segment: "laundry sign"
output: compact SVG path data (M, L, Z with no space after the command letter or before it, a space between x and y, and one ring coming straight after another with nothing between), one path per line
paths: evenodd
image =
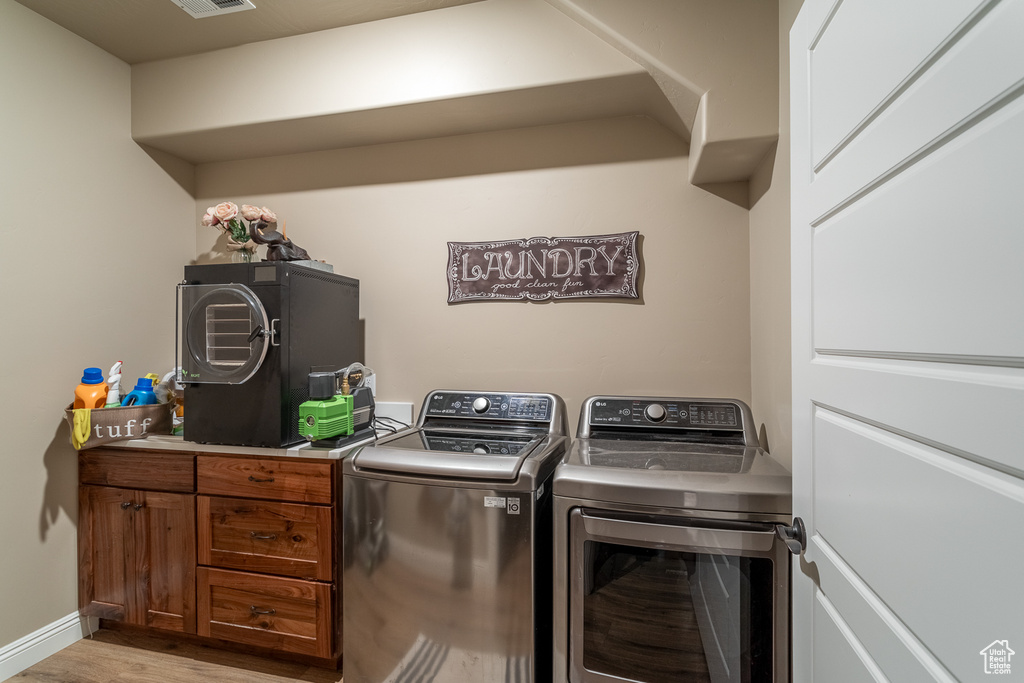
M573 237L537 237L490 242L448 242L449 255L447 273L449 293L448 303L502 300L532 300L595 298L639 298L636 286L640 263L637 247L638 231L606 235Z

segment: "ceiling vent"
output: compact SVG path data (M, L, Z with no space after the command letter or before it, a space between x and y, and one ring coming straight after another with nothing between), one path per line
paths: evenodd
M184 10L194 18L202 18L247 10L256 8L250 0L172 0L172 2Z

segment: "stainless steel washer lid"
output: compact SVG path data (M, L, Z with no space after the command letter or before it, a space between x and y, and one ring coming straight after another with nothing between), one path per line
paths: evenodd
M427 394L416 427L385 438L358 451L343 464L343 472L348 475L416 477L453 482L465 481L500 482L529 486L548 477L563 454L567 443L564 400L553 394L513 392L435 390Z
M354 470L374 470L433 477L508 480L516 479L525 460L547 437L543 436L512 433L482 433L443 431L431 431L417 429L409 433L391 437L377 446L360 450L353 458Z

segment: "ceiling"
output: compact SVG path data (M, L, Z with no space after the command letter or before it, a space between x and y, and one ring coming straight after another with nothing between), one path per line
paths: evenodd
M480 0L252 0L256 9L197 19L193 18L170 0L15 0L21 4L130 64L195 54L223 48L372 21L475 2Z

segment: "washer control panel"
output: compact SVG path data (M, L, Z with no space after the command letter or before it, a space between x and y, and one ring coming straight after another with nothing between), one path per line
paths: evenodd
M694 429L743 430L741 411L736 404L725 402L664 399L601 398L592 402L589 423L595 426L637 426Z
M432 393L426 404L426 414L430 417L449 417L510 420L537 422L550 422L553 414L553 403L550 396L534 394L475 392L452 392L441 391Z

